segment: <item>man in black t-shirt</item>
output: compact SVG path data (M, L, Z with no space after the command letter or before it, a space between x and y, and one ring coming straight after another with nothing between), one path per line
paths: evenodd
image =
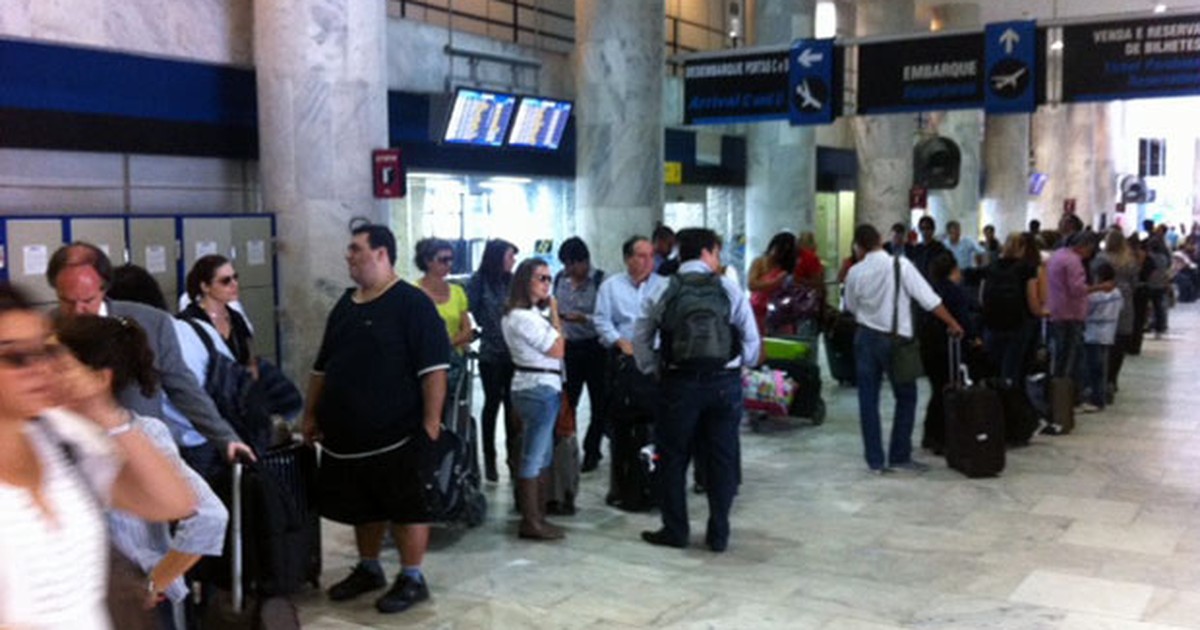
M368 225L355 228L346 256L350 275L358 288L347 290L330 314L309 386L303 429L307 441L321 441L323 456L317 483L321 516L354 526L360 560L347 578L329 588L329 597L336 601L348 600L388 584L379 561L384 533L390 523L400 554L402 570L392 588L375 602L380 613L401 612L430 596L420 566L428 545L430 516L422 493L421 472L439 435L449 364L450 344L443 323L430 299L421 290L399 280L394 271L395 238L385 226Z

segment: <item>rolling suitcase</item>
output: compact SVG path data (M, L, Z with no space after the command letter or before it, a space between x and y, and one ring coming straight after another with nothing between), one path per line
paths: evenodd
M318 586L321 566L320 521L312 495L316 465L314 449L302 444L293 444L265 453L256 464L234 463L229 488L230 521L226 552L214 565L226 572L203 606L202 625L203 629L250 628L268 630L289 630L301 628L296 607L287 597L301 588L305 582Z
M642 449L652 443L650 424L626 418L613 418L610 448L612 454L610 488L606 503L628 512L644 512L654 507L651 469L643 458Z
M545 508L547 513L553 515L575 515L575 499L578 494L580 481L580 451L576 430L575 412L573 408L564 408L560 410L554 431L554 446L548 488L548 498ZM569 396L564 392L561 397L561 405L566 406L570 405Z
M1039 428L1039 415L1028 395L1026 389L1011 380L997 377L984 380L984 386L997 392L1000 398L1004 414L1004 421L1006 441L1010 445L1017 446L1026 445Z
M477 527L486 520L487 508L487 499L481 488L482 478L478 455L477 424L472 414L473 392L472 386L476 369L476 356L469 352L465 357L451 396L444 408L443 419L444 426L449 427L463 443L466 468L466 483L462 484L463 502L461 509L457 510L452 524L462 524L469 528Z
M1004 413L999 393L985 386L973 384L962 361L960 340L951 337L949 345L949 356L951 383L945 391L946 435L946 458L949 466L971 478L996 476L1002 472L1006 463Z
M825 342L827 359L832 377L840 384L853 386L856 381L856 365L854 357L854 338L857 325L853 315L849 313L840 313L830 330L825 332Z
M796 389L789 411L789 416L810 419L815 426L823 423L826 413L826 406L821 394L822 385L819 367L815 363L807 361L790 361L768 360L765 364L771 368L783 371L796 383Z

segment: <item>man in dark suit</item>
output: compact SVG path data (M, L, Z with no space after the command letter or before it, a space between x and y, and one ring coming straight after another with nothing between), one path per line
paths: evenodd
M239 451L253 457L251 449L241 441L230 425L220 415L212 400L199 384L184 362L171 317L166 313L140 304L106 299L106 293L112 278L111 262L103 251L88 243L78 242L63 247L55 252L48 264L47 278L56 291L58 298L57 318L87 315L128 318L136 322L145 330L154 354L154 365L161 377L162 393L227 460L232 461ZM161 394L146 397L134 386L121 393L120 400L122 405L139 414L162 419L164 415Z

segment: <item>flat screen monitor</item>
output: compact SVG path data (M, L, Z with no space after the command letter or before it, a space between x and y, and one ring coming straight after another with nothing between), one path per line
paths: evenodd
M517 100L516 96L508 94L460 88L456 92L451 111L442 139L446 143L491 147L498 147L502 146L510 125Z
M551 150L558 149L572 109L572 102L536 97L525 96L520 99L508 138L508 145L512 147Z

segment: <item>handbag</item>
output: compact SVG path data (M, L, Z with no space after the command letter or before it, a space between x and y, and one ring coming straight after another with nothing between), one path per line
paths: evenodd
M903 337L898 332L898 312L901 290L899 257L894 257L894 299L891 337L892 345L890 378L894 384L906 384L913 383L924 374L921 360L919 343L915 337Z
M571 403L570 397L565 390L561 394L561 400L553 434L557 438L564 438L574 436L577 430L576 411L575 407Z

